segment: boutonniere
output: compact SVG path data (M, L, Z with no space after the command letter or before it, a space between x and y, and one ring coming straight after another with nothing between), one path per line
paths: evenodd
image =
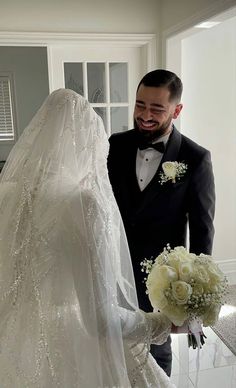
M187 168L187 164L175 161L174 162L168 161L166 163L165 161L162 165L163 172L160 173L160 179L159 183L162 185L171 179L172 183L176 183L176 180L180 180L180 179L186 172Z

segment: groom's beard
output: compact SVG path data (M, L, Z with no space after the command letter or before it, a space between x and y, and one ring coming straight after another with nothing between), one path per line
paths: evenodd
M134 128L137 132L140 139L141 140L142 139L147 142L152 142L156 140L169 132L171 127L171 123L173 118L171 114L170 116L166 122L151 131L145 130L139 127L137 122L134 118Z

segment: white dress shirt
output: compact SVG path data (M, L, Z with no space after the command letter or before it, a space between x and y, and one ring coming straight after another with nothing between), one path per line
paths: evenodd
M163 154L153 148L149 148L142 150L138 149L137 151L136 162L136 175L139 186L141 191L143 191L150 182L154 176L158 168L162 158ZM162 142L166 145L167 142L171 133L170 131L169 133L161 137L155 142L152 143L155 143Z

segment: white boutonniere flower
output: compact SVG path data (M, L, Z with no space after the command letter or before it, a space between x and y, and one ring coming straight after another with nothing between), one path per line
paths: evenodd
M166 163L165 161L162 165L163 172L160 173L160 179L159 183L162 185L171 179L172 183L176 183L176 180L180 180L180 179L186 172L187 168L187 164L175 161L174 162L168 161Z

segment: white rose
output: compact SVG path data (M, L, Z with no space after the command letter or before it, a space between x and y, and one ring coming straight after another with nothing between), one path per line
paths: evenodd
M166 176L174 182L175 182L176 175L177 171L177 166L175 162L164 162L162 165L163 170Z
M171 284L172 288L172 294L178 305L179 304L185 304L189 298L192 293L192 289L191 285L183 281L177 280L179 281L176 281Z
M181 260L177 254L175 253L177 252L172 251L168 256L168 265L172 267L178 272L179 265L181 261Z
M210 279L210 284L214 285L218 284L223 280L224 276L222 272L215 263L210 263L207 267L209 279Z
M169 303L164 293L165 290L169 288L172 281L176 281L178 279L178 275L176 271L172 268L168 266L164 265L160 265L156 264L152 269L147 279L146 283L150 301L153 307L158 309L162 309Z
M173 252L175 252L180 259L184 259L188 260L190 255L190 254L186 249L186 248L182 246L178 246L174 248Z
M186 248L182 246L178 246L174 248L174 252L176 252L179 258L180 259L182 260L193 261L198 257L193 253L188 252Z
M159 309L161 310L167 307L168 305L168 301L164 294L164 291L161 289L157 287L154 287L149 290L149 299L151 304L153 308L158 310Z
M186 257L184 256L184 252L175 249L171 251L168 256L168 265L169 265L174 268L175 268L178 273L180 263L186 261ZM181 248L183 247L178 247Z
M209 281L210 280L209 277L207 269L207 267L201 264L200 265L196 265L195 268L194 278L197 283L199 282L207 284Z
M177 280L178 276L177 271L173 268L169 266L165 265L160 265L156 264L152 269L149 275L148 274L147 282L146 282L148 290L156 287L164 289L169 287L171 282Z
M183 264L187 263L191 263L193 264L196 257L197 256L193 254L188 252L183 246L178 246L180 247L175 247L174 250L171 251L168 256L168 264L173 267L179 272L180 266Z
M190 282L190 281L193 277L194 269L193 265L191 261L187 262L184 262L180 263L179 268L179 279L188 283Z
M169 320L177 326L182 326L184 322L188 319L188 314L184 308L184 306L179 306L181 305L176 306L168 304L165 308L161 309L161 312L169 318Z

